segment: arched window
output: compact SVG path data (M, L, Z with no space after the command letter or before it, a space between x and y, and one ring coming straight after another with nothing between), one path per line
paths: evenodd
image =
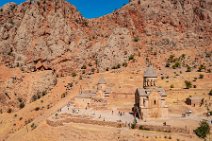
M156 100L154 100L154 105L156 105Z

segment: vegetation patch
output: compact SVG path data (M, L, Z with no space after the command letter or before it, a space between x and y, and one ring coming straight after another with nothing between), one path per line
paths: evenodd
M202 138L206 138L209 133L210 133L210 127L207 121L203 120L202 122L201 120L199 127L198 128L194 130L194 132L198 137Z

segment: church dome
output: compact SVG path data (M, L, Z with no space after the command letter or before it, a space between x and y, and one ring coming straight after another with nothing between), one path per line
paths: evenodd
M98 84L106 84L106 82L104 78L102 77L101 77L98 82Z
M157 73L156 72L153 68L154 67L150 66L144 71L144 77L155 78L157 77Z

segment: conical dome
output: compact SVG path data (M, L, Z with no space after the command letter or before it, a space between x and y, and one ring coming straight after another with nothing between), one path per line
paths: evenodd
M154 70L152 66L149 66L144 72L144 77L152 78L156 78L157 76L157 74L155 70Z
M101 77L98 82L98 84L106 84L106 82L104 78L102 77Z

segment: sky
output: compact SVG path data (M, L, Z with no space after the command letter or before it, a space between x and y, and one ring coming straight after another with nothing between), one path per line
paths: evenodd
M84 17L89 18L94 18L98 17L111 13L116 9L117 9L121 8L124 4L128 3L129 0L66 0L68 1L72 4L77 7L77 8L81 13ZM23 2L27 0L0 0L0 7L9 2L14 2L18 4L22 3Z

